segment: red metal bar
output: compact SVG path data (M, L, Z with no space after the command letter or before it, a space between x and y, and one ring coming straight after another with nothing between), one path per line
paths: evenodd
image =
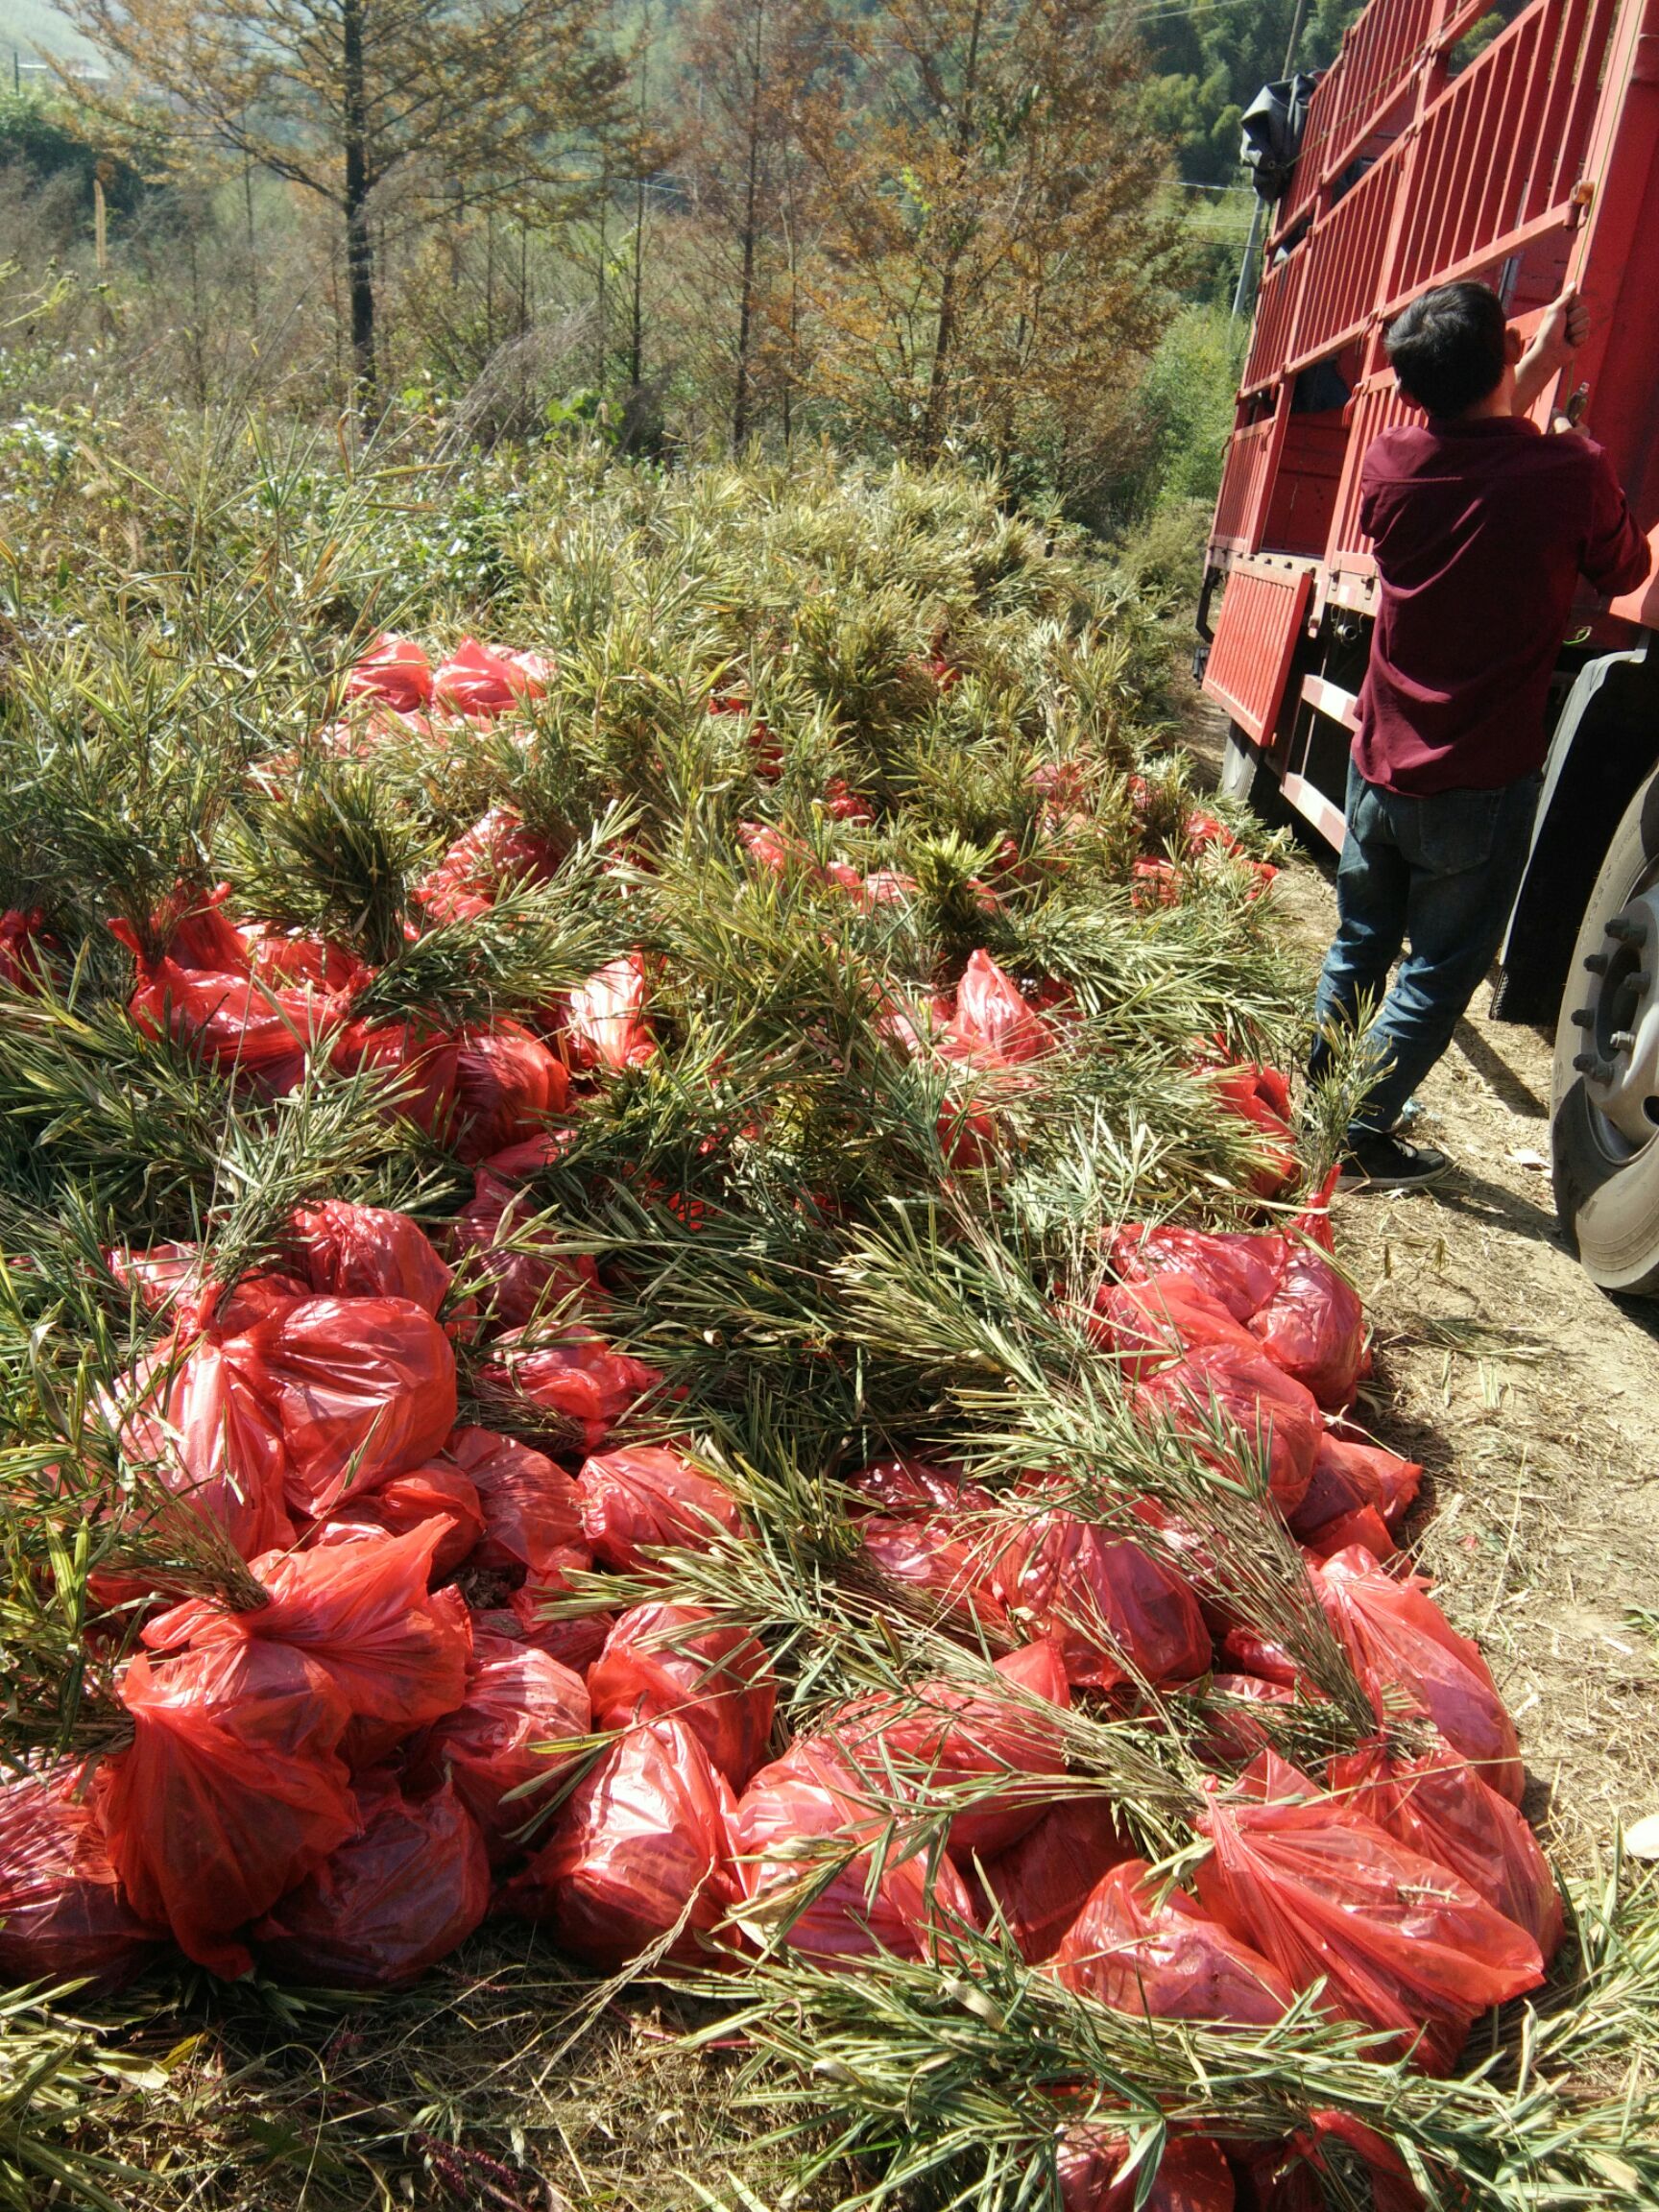
M1429 107L1422 119L1409 207L1386 287L1386 303L1403 301L1431 281L1446 280L1450 271L1500 260L1517 250L1517 230L1550 219L1566 223L1598 96L1614 0L1533 0L1533 5ZM1543 153L1524 192L1518 178L1541 121ZM1552 118L1560 124L1553 145L1548 136Z
M1247 394L1277 375L1291 349L1291 336L1310 258L1305 246L1267 269L1261 285L1250 349L1239 389Z
M1219 497L1214 529L1214 541L1233 550L1248 550L1252 543L1252 525L1262 507L1260 493L1274 448L1275 420L1269 418L1236 432L1229 453Z
M1412 70L1421 63L1442 0L1374 0L1345 35L1336 60L1324 75L1314 94L1291 189L1279 213L1281 231L1300 220L1316 202L1320 189L1353 160L1364 139L1380 128L1388 109L1408 90Z
M1565 141L1567 120L1573 100L1573 71L1557 67L1551 72L1548 98L1537 130L1534 200L1540 205L1555 198L1558 173L1561 165L1558 151ZM1561 25L1560 43L1571 54L1587 42L1594 49L1596 39L1585 40L1585 21L1589 12L1589 0L1574 0Z
M1404 150L1399 144L1365 176L1316 227L1304 252L1309 264L1289 358L1298 361L1318 358L1365 325L1383 273L1383 259Z
M1354 568L1354 556L1363 556L1368 569L1370 541L1359 526L1361 472L1365 453L1376 437L1402 422L1422 420L1420 411L1398 393L1391 373L1385 373L1368 379L1357 389L1350 404L1350 435L1325 557L1330 567Z

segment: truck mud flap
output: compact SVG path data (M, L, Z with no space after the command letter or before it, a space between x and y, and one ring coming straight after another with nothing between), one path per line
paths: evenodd
M1527 868L1511 912L1492 1010L1499 1020L1533 1023L1553 1022L1567 978L1577 927L1614 830L1632 796L1659 758L1659 640L1650 633L1639 649L1592 661L1581 670L1559 718L1548 759Z

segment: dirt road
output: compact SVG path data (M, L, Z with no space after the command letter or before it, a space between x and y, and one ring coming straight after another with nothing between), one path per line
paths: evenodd
M1553 1216L1548 1165L1549 1040L1540 1032L1488 1022L1484 988L1446 1059L1423 1087L1421 1137L1452 1154L1456 1171L1432 1191L1351 1196L1337 1201L1337 1243L1376 1319L1378 1358L1366 1415L1382 1440L1425 1463L1431 1478L1411 1529L1412 1546L1455 1624L1479 1637L1520 1729L1531 1783L1527 1806L1568 1868L1584 1872L1609 1846L1615 1826L1659 1810L1659 1301L1616 1303L1593 1287L1568 1252ZM1274 889L1315 974L1335 918L1331 865L1300 853Z

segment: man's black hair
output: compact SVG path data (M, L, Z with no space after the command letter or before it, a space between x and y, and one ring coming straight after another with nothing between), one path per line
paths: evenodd
M1389 326L1384 337L1385 352L1403 390L1433 418L1456 418L1497 389L1505 367L1505 320L1502 303L1489 286L1463 280L1433 288L1410 303Z

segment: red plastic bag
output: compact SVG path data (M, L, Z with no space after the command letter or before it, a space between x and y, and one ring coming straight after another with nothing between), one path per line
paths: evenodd
M1051 1957L1100 1879L1113 1867L1133 1855L1133 1846L1121 1830L1110 1801L1092 1792L1048 1807L1026 1834L983 1865L982 1876L1022 1958L1032 1965Z
M933 1604L932 1623L958 1640L976 1645L975 1628L997 1637L1012 1636L1013 1626L1001 1599L993 1586L992 1547L987 1535L964 1542L952 1537L939 1519L911 1520L871 1515L860 1518L856 1526L870 1562L879 1573L916 1592L926 1593Z
M485 1533L474 1564L510 1573L520 1570L549 1588L563 1586L567 1571L590 1568L593 1554L583 1529L580 1499L574 1481L549 1458L514 1439L483 1428L469 1427L454 1431L447 1447L448 1455L473 1485L479 1499Z
M1323 1560L1341 1551L1357 1546L1366 1550L1380 1564L1386 1565L1399 1554L1388 1527L1375 1506L1366 1505L1340 1516L1324 1526L1306 1540L1305 1550L1314 1557Z
M651 1602L631 1608L617 1619L587 1679L596 1727L621 1730L636 1721L672 1714L699 1738L714 1765L739 1791L765 1756L775 1707L776 1686L766 1649L741 1626L721 1621L707 1608Z
M165 1345L140 1361L122 1398L111 1405L110 1416L118 1425L122 1455L157 1490L180 1501L186 1510L219 1527L244 1559L293 1543L295 1531L285 1503L286 1457L278 1426L223 1348L206 1337L182 1355L176 1344ZM140 1510L158 1514L165 1509L158 1499L154 1505L140 1496Z
M153 1038L170 1037L219 1073L242 1080L262 1098L282 1097L301 1080L308 1052L345 1020L347 994L262 984L247 974L185 971L168 956L151 962L138 952L136 937L123 922L109 927L135 954L139 978L127 1005L130 1017L141 1033Z
M1293 2152L1318 2173L1331 2173L1336 2166L1335 2150L1350 2173L1357 2164L1361 2185L1370 2188L1372 2212L1426 2212L1426 2201L1398 2151L1382 2136L1349 2114L1331 2110L1315 2110L1309 2113L1309 2125L1292 2138ZM1315 2182L1309 2212L1321 2212L1330 2200L1325 2191Z
M432 698L433 679L431 664L424 649L415 640L390 634L382 634L353 667L347 680L346 694L349 699L376 699L399 712L412 712L425 706Z
M104 1248L102 1257L111 1275L122 1287L136 1292L140 1310L156 1315L176 1310L182 1329L195 1333L218 1297L219 1287L207 1273L201 1245L190 1242L164 1242L141 1251L119 1245Z
M473 919L490 908L504 889L547 882L557 870L559 854L549 841L529 830L513 808L498 805L492 808L446 851L440 862L415 889L413 896L435 925Z
M1447 1867L1535 1941L1546 1965L1558 1948L1565 1929L1560 1892L1534 1834L1520 1812L1450 1749L1439 1747L1409 1760L1393 1758L1382 1745L1372 1744L1330 1762L1330 1790L1412 1850Z
M1214 1847L1196 1874L1202 1902L1236 1935L1258 1947L1298 1989L1324 1980L1326 2009L1382 2032L1395 2031L1398 2048L1430 2072L1445 2072L1455 2059L1476 2016L1540 1984L1544 1970L1537 1944L1446 1868L1407 1848L1339 1801L1321 1796L1296 1772L1264 1752L1245 1774L1236 1794L1215 1797L1195 1824Z
M568 1094L568 1072L548 1047L517 1022L501 1018L487 1028L463 1030L457 1044L452 1150L469 1164L541 1133L548 1117L564 1112Z
M1041 1493L1029 1494L1030 1519L1010 1523L1008 1536L995 1558L994 1583L1012 1616L1036 1633L1058 1638L1070 1683L1108 1691L1139 1676L1155 1685L1184 1680L1209 1671L1212 1643L1193 1591L1173 1567L1134 1542L1061 1509L1037 1510Z
M40 1769L9 1775L0 1781L0 1980L11 1984L84 1980L95 1993L108 1993L125 1985L154 1959L162 1933L142 1921L124 1897L90 1806L80 1798L84 1770L79 1763L60 1761Z
M257 980L271 986L300 987L322 992L353 995L370 980L371 971L347 948L299 932L286 932L265 925L251 925L239 930L250 973Z
M972 954L957 989L954 1011L940 1039L940 1048L950 1057L964 1056L975 1061L988 1057L998 1065L1018 1065L1043 1057L1054 1049L1054 1034L1022 997L1017 984L981 950Z
M583 1528L597 1562L617 1572L637 1572L652 1566L651 1552L663 1549L705 1550L721 1531L746 1539L753 1531L738 1503L723 1486L667 1448L647 1446L625 1449L586 1459L576 1479Z
M350 1075L366 1070L381 1072L395 1084L395 1111L429 1137L442 1138L450 1124L456 1089L458 1047L455 1040L408 1021L350 1021L339 1031L330 1055L330 1066L338 1074Z
M1244 1675L1306 1694L1299 1669L1281 1646L1239 1623L1227 1629L1222 1641L1222 1655Z
M1129 2153L1126 2139L1094 2124L1067 2128L1056 2153L1061 2212L1234 2212L1237 2192L1226 2158L1212 2141L1188 2134L1166 2140L1147 2195L1141 2197L1143 2178L1154 2159L1143 2159L1122 2179L1118 2178Z
M520 1637L577 1672L584 1672L600 1654L616 1616L610 1610L594 1608L568 1615L551 1615L547 1608L565 1595L562 1582L548 1584L532 1577L507 1597L507 1610Z
M348 1990L406 1986L466 1940L482 1921L490 1903L490 1867L476 1824L447 1784L423 1798L407 1797L393 1775L380 1773L358 1780L354 1792L360 1829L252 1927L249 1936L263 1968L282 1980Z
M384 1532L401 1536L431 1522L445 1522L430 1562L430 1580L440 1582L471 1555L484 1538L484 1514L476 1486L457 1469L437 1463L390 1479L369 1494L351 1494L341 1511L318 1527L310 1540L314 1545L338 1541L335 1531L346 1525L362 1533Z
M1226 1308L1236 1321L1246 1323L1267 1304L1277 1290L1291 1250L1287 1239L1279 1235L1227 1232L1201 1232L1171 1225L1127 1227L1113 1238L1109 1255L1114 1271L1124 1282L1156 1281L1172 1276L1196 1283Z
M1141 858L1133 862L1131 870L1130 894L1132 907L1138 912L1179 904L1181 897L1181 875L1173 862L1160 858Z
M882 1812L897 1799L913 1800L924 1811L956 1798L967 1785L974 1793L949 1820L948 1846L959 1863L1000 1852L1031 1828L1052 1800L1020 1788L1028 1779L1061 1776L1066 1765L1063 1734L1043 1706L1068 1707L1070 1696L1059 1647L1052 1640L1040 1640L994 1663L997 1674L1015 1687L1015 1695L986 1686L969 1691L946 1679L925 1681L903 1695L873 1695L838 1711L821 1731L863 1787L869 1804Z
M559 1781L568 1774L580 1753L563 1753L556 1747L588 1736L593 1719L589 1693L579 1674L531 1644L479 1632L465 1698L456 1710L435 1722L415 1762L421 1777L448 1771L460 1799L481 1830L492 1863L502 1864L522 1851L521 1832L553 1805Z
M1241 1478L1249 1462L1264 1462L1268 1492L1281 1513L1288 1517L1302 1502L1310 1480L1322 1429L1317 1407L1310 1392L1260 1354L1248 1355L1225 1343L1197 1346L1137 1384L1137 1404L1145 1413L1172 1415L1176 1428L1197 1441L1201 1455ZM1217 1447L1211 1441L1217 1419L1238 1432L1238 1445Z
M852 790L844 778L830 778L826 784L824 802L826 811L834 819L851 822L871 823L876 819L874 807L867 799Z
M646 981L642 957L637 950L610 962L569 996L564 1029L565 1046L574 1068L621 1070L645 1065L655 1054L658 1046L645 1012Z
M1246 1362L1262 1358L1258 1340L1198 1279L1170 1271L1144 1282L1102 1285L1082 1322L1092 1341L1118 1358L1123 1376L1134 1381L1151 1376L1190 1350L1225 1347Z
M0 915L0 987L34 994L41 978L41 947L49 945L56 950L56 941L45 937L45 912L37 908L25 911L11 907Z
M148 1623L140 1633L151 1650L262 1643L281 1644L304 1650L331 1678L351 1719L340 1748L353 1764L368 1766L406 1736L458 1705L465 1693L470 1647L469 1617L458 1592L428 1590L431 1563L445 1525L430 1520L408 1533L298 1552L269 1554L252 1562L252 1572L269 1596L264 1606L234 1613L209 1600L189 1599Z
M288 1503L302 1513L325 1515L349 1492L363 1491L437 1455L454 1423L457 1407L455 1359L448 1338L429 1312L406 1298L310 1297L226 1341L224 1357L280 1430Z
M1252 1177L1251 1188L1260 1197L1270 1198L1280 1195L1296 1178L1301 1168L1294 1148L1294 1133L1290 1125L1288 1081L1282 1071L1254 1063L1241 1063L1223 1068L1214 1078L1215 1096L1224 1110L1255 1127L1259 1135L1261 1166Z
M589 1255L543 1252L541 1238L528 1237L528 1227L541 1211L531 1196L487 1164L476 1167L474 1194L452 1224L453 1246L458 1258L470 1262L469 1276L483 1276L481 1297L496 1323L520 1328L547 1312L563 1310L566 1301L577 1302L579 1311L590 1315L603 1310L606 1301L595 1262Z
M816 858L804 841L776 826L751 821L737 823L737 837L749 858L764 871L781 878L797 866L815 878L821 874Z
M151 937L178 968L188 973L246 976L251 968L244 935L231 921L228 910L232 886L222 882L204 893L183 883L177 886L151 917ZM112 926L112 933L130 950L136 950L135 933L125 923Z
M996 1503L989 1492L969 1480L954 1467L908 1457L899 1456L873 1463L847 1479L849 1488L883 1515L899 1519L961 1518L994 1511Z
M732 1900L728 1831L733 1804L729 1787L688 1727L670 1717L634 1726L602 1754L561 1807L548 1840L506 1890L503 1902L528 1919L549 1919L561 1945L601 1967L614 1969L685 1923L666 1956L689 1963L707 1958L698 1938L719 1927Z
M1424 1468L1385 1449L1327 1431L1320 1444L1308 1495L1291 1523L1294 1532L1303 1537L1342 1515L1374 1504L1393 1534L1397 1532L1419 1491Z
M552 664L538 655L488 647L469 636L433 671L431 696L434 706L472 718L488 720L545 692Z
M419 1224L406 1215L390 1210L332 1200L297 1211L291 1221L297 1260L313 1292L340 1298L405 1298L435 1317L448 1290L452 1275Z
M563 1321L550 1331L538 1330L527 1349L513 1331L503 1334L495 1348L499 1362L484 1370L480 1380L484 1393L525 1402L544 1416L552 1416L559 1431L590 1453L599 1452L614 1426L665 1382L660 1371L613 1349L600 1334L577 1321Z
M1254 1706L1293 1706L1300 1700L1297 1687L1253 1674L1216 1672L1201 1690L1207 1690L1205 1732L1199 1747L1201 1755L1213 1763L1232 1767L1243 1766L1262 1749L1271 1745L1271 1739L1248 1709Z
M1379 1503L1381 1488L1377 1473L1367 1457L1326 1431L1320 1438L1309 1487L1288 1523L1293 1534L1305 1542L1330 1524Z
M1526 1777L1514 1727L1479 1647L1452 1629L1418 1577L1400 1582L1382 1571L1368 1551L1353 1547L1310 1569L1316 1592L1382 1720L1386 1718L1390 1692L1404 1695L1503 1796L1519 1805Z
M96 1799L111 1863L140 1919L168 1927L187 1957L229 1979L249 1971L252 1958L235 1933L301 1881L355 1829L355 1812L347 1768L335 1750L349 1719L347 1704L328 1671L288 1643L222 1642L157 1665L141 1653L127 1664L117 1694L135 1722L134 1741L99 1768Z
M1233 1933L1183 1889L1162 1891L1145 1860L1128 1857L1100 1880L1051 1958L1048 1968L1065 1986L1120 2012L1162 2018L1266 2027L1281 2019L1293 2001L1294 1987L1268 1957Z
M1305 1385L1322 1407L1334 1409L1347 1404L1361 1374L1365 1352L1365 1322L1360 1298L1322 1251L1304 1246L1290 1252L1278 1288L1250 1323L1268 1357L1287 1374Z
M884 1815L870 1809L867 1791L837 1746L827 1738L800 1738L783 1758L760 1769L738 1804L731 1828L732 1853L742 1899L734 1916L747 1935L762 1945L776 1938L830 1966L855 1963L884 1950L904 1958L926 1958L949 1946L953 1925L974 1922L971 1895L948 1855L940 1854L931 1872L925 1852L905 1854L902 1839L886 1852L872 1894L873 1845L890 1825Z

